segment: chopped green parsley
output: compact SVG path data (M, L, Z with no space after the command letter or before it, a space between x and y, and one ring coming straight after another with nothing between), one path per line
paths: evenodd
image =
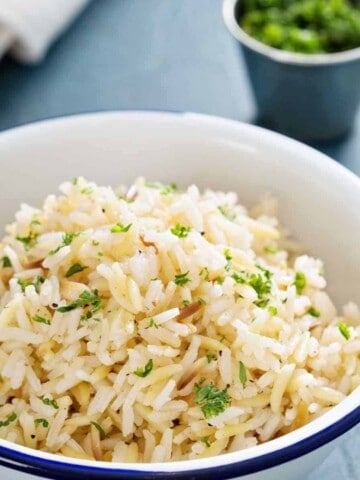
M243 362L241 360L239 363L239 376L240 382L241 382L244 387L247 381L247 373L246 368Z
M148 327L145 328L149 328L153 327L157 329L159 328L159 326L154 319L155 318L150 318Z
M224 217L231 221L233 221L236 219L236 215L230 211L228 207L226 206L219 206L218 208L220 212L221 212Z
M205 444L207 448L208 447L209 448L211 444L210 445L209 438L210 437L206 436L201 438L201 442Z
M49 423L48 420L47 420L43 418L39 418L34 420L35 424L41 424L44 428L48 428L49 427Z
M97 422L93 421L91 421L91 424L99 431L101 440L103 440L107 436L104 430Z
M151 358L147 363L143 369L141 368L136 369L134 372L134 374L142 378L143 378L149 375L153 368L153 361Z
M295 277L294 286L295 284L297 294L300 295L301 295L303 291L306 286L306 278L304 273L302 272L296 272Z
M1 260L2 262L2 267L5 268L11 268L12 266L12 264L10 258L8 256L4 256L4 258L3 256Z
M184 238L188 236L189 232L191 231L191 227L187 227L183 225L179 224L178 223L175 227L171 228L171 233L180 238Z
M195 403L200 406L205 418L209 419L216 416L225 411L227 407L230 402L230 399L226 387L223 391L211 384L200 386L197 382L194 386L195 398Z
M132 225L131 223L125 226L123 224L119 223L118 223L110 229L111 233L124 233L128 232Z
M75 263L68 269L65 275L66 278L68 278L77 273L79 273L88 268L87 266L82 266L81 264L77 263Z
M341 322L340 321L337 325L338 328L340 332L346 340L349 340L351 335L350 336L350 331L348 327L345 323Z
M68 305L59 307L57 308L57 312L64 313L78 308L91 306L87 312L87 313L81 316L81 320L87 320L92 318L93 314L102 308L103 304L102 300L98 294L98 290L94 290L94 293L87 290L84 290L80 295L78 299Z
M166 195L177 192L179 190L177 185L174 183L168 184L164 184L160 182L147 182L146 185L149 188L159 189L161 195Z
M85 187L81 189L80 192L81 194L85 194L88 195L92 193L93 191L94 190L90 187Z
M211 363L212 360L216 360L216 358L217 358L215 353L211 352L210 352L206 354L207 362L210 363Z
M54 400L47 398L43 398L42 400L43 404L48 405L46 406L51 406L55 409L59 409L59 407L57 401L53 399Z
M277 315L278 311L277 307L273 306L269 306L268 309L269 313L273 316Z
M21 236L17 235L16 237L16 241L17 240L23 244L25 250L27 251L35 245L37 241L38 234L32 231L31 230L28 236Z
M225 269L227 271L229 271L231 267L231 263L232 259L233 258L229 249L228 248L224 250L224 254L226 262Z
M317 318L320 317L321 313L321 312L313 307L311 307L308 311L307 313L312 316Z
M175 275L175 279L174 280L175 284L179 286L183 286L190 282L190 280L188 277L189 272L186 272L186 273Z
M271 292L271 281L272 273L268 270L259 265L256 266L260 271L260 273L255 273L249 274L245 271L237 272L233 272L231 276L237 284L245 284L251 286L256 292L258 296L258 300L254 303L260 307L264 307L268 304L269 300L268 296Z
M49 254L49 255L53 255L57 253L60 249L71 244L74 239L80 235L79 233L74 232L72 233L65 233L62 238L62 243L55 249L50 251Z
M45 278L41 276L38 276L34 279L36 280L24 279L20 279L20 277L17 281L20 286L23 293L25 292L26 287L32 285L34 286L37 293L39 293L41 284L43 284L45 280Z
M38 315L35 315L33 318L34 321L40 323L42 323L46 325L50 325L51 323L51 321L50 320L45 318Z
M264 252L271 254L276 254L278 251L279 250L275 247L270 245L264 247Z
M14 412L8 416L6 420L0 421L0 427L6 427L10 425L10 423L14 422L17 418L17 416L15 412Z

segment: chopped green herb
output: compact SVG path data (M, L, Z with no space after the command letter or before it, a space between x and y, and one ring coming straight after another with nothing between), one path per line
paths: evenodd
M92 240L92 245L94 246L98 246L99 245L99 241L95 240Z
M65 275L66 278L68 278L77 273L81 272L89 267L85 266L80 265L82 264L76 263L75 263L69 268Z
M349 340L351 335L348 327L345 323L341 322L340 321L337 325L338 328L340 332L346 340Z
M0 427L6 427L10 425L10 423L14 422L17 418L17 416L15 412L14 412L8 416L6 420L0 421Z
M211 353L207 353L206 355L207 361L209 363L211 363L211 361L216 359L217 358L215 353L209 352Z
M306 286L306 278L304 273L302 272L296 272L295 277L294 286L295 284L297 294L300 295L301 295L303 291Z
M240 382L241 382L244 387L247 381L247 373L246 368L243 362L241 360L239 363L239 376Z
M44 277L38 276L34 279L36 280L24 279L18 279L18 283L20 286L23 293L25 292L26 287L32 285L34 286L37 293L39 293L41 284L45 281Z
M189 232L191 231L191 227L187 227L183 225L179 224L178 223L175 227L171 228L171 233L180 238L184 238L188 236Z
M270 280L273 274L270 271L259 264L256 264L256 267L264 273L266 279Z
M41 222L37 219L35 218L30 222L30 226L36 226L41 225Z
M55 249L50 251L49 254L49 255L53 255L57 253L60 249L66 246L68 246L72 243L73 239L80 235L79 233L74 232L72 233L65 233L62 238L62 243Z
M189 306L190 305L190 301L188 300L183 300L182 302L183 306Z
M42 401L45 405L50 406L51 406L55 409L59 409L59 407L57 401L55 399L43 398Z
M107 436L104 430L97 422L93 421L91 421L91 424L99 431L101 440L103 440Z
M92 317L93 314L102 308L103 304L102 300L98 294L98 290L94 290L94 293L87 290L84 290L80 295L78 299L66 306L62 306L57 308L57 312L63 313L79 308L83 307L92 306L87 313L81 316L81 320L87 320Z
M152 188L162 190L159 192L163 195L165 195L179 191L178 190L178 186L174 183L168 184L164 184L160 182L147 182L146 185L148 188Z
M20 277L17 281L18 285L20 285L22 292L25 292L26 287L32 285L32 281L29 279L20 279Z
M308 311L307 313L311 315L312 316L317 318L320 317L321 313L321 312L313 307L311 307Z
M128 199L125 197L120 195L118 198L120 199L118 200L121 200L129 204L132 203L134 203L134 199Z
M65 233L62 240L63 244L63 246L68 246L72 243L73 239L79 236L81 234L77 232L72 232L74 233Z
M221 212L224 217L231 221L233 221L236 219L236 215L230 211L229 210L227 206L219 206L218 208L220 212Z
M149 328L154 327L157 329L159 328L159 326L154 319L155 318L150 318L148 327L145 328Z
M231 262L233 257L232 256L229 249L225 249L224 252L225 259L226 261L225 270L228 271L230 270L231 266Z
M206 437L202 437L201 440L201 442L205 444L207 448L208 447L209 448L211 444L210 445L209 438L207 435Z
M206 301L201 297L198 298L198 303L201 305L206 305Z
M225 279L223 278L225 277L219 276L217 277L213 280L213 282L218 284L221 285L223 284Z
M273 306L269 306L268 309L269 313L273 316L277 315L278 311L277 307Z
M227 407L230 402L230 399L226 387L224 390L220 390L212 384L209 384L202 386L196 383L194 386L195 398L195 403L200 406L205 418L209 419L222 413Z
M209 275L209 271L207 267L203 267L205 268L202 268L200 272L199 273L199 274L205 281L209 281L210 279Z
M190 282L190 280L188 277L189 272L186 272L186 273L175 275L175 279L174 280L175 284L179 286L183 286Z
M120 223L118 223L110 229L111 233L124 233L128 232L132 225L131 223L126 226Z
M1 260L2 262L2 267L5 268L11 268L12 266L12 264L10 258L8 256L4 256L4 258L3 256Z
M45 318L38 315L35 315L33 318L34 321L40 323L47 324L45 325L50 325L51 323L51 321L50 320Z
M32 231L31 230L28 236L21 236L17 235L15 239L22 243L23 243L24 249L27 251L35 245L37 240L38 234Z
M48 428L49 427L49 423L48 420L47 420L43 418L39 418L34 420L35 424L41 424L44 428Z
M256 302L258 306L264 307L268 302L268 298L265 297L271 293L271 281L270 279L272 275L271 272L265 269L262 269L262 274L251 274L248 283L256 292L258 295L259 300Z
M269 245L267 246L265 246L264 249L265 252L271 254L275 254L279 251L278 250L276 247Z
M74 177L72 181L72 185L76 186L78 184L78 180L79 178L78 177Z
M92 193L93 191L91 187L85 187L81 189L80 192L82 194L87 194L87 195Z
M36 291L38 294L40 290L40 286L45 282L45 278L41 276L37 276L35 279L34 283L33 283Z
M243 271L241 272L233 272L231 276L232 279L238 284L246 284L248 280L248 276L247 272Z
M143 369L139 368L134 371L134 374L138 376L143 378L149 375L153 368L153 361L151 358L147 363Z

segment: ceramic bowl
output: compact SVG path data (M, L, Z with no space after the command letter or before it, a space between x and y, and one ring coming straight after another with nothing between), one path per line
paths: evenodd
M308 142L330 140L342 137L351 129L360 103L360 48L332 54L299 54L273 48L258 41L246 33L239 25L238 20L241 14L242 0L223 0L223 16L227 27L236 40L244 57L258 109L258 123L288 135Z
M360 179L322 154L302 144L261 128L218 118L186 113L182 114L130 112L92 114L48 121L0 133L1 188L0 193L0 226L9 221L21 202L36 204L47 194L55 192L59 183L81 174L101 184L117 185L130 182L139 175L168 183L174 181L184 186L192 183L217 189L237 191L241 202L249 205L257 201L264 192L271 192L279 198L281 220L312 253L324 258L330 293L339 305L351 299L360 303L360 255L359 244L360 218L358 207L360 198ZM48 479L149 480L217 480L240 478L244 480L277 480L281 478L301 479L324 459L346 432L360 421L360 389L357 389L340 404L313 422L289 434L249 449L205 459L159 464L116 464L72 459L34 450L0 440L0 465ZM0 472L0 478L14 478L12 473Z

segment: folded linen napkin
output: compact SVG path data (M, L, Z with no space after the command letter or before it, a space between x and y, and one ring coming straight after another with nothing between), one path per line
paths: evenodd
M25 63L35 63L41 60L45 55L50 45L66 28L69 24L90 0L0 0L0 58L8 51L18 60Z

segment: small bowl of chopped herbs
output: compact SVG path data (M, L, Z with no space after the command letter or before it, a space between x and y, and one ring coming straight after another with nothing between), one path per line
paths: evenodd
M343 136L351 129L360 101L360 0L223 0L223 16L229 30L239 43L244 56L258 109L258 122L268 127L294 137L307 141L317 141L334 139Z

